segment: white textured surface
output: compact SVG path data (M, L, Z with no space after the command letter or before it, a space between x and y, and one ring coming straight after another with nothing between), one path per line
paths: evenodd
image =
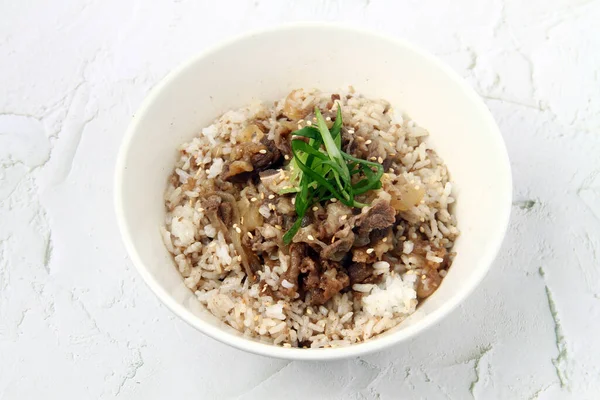
M261 0L243 2L215 1L0 1L0 293L0 399L53 398L95 399L102 398L266 398L270 395L289 398L380 399L414 398L443 399L596 399L600 391L600 138L600 1L552 0L301 1ZM515 194L512 223L500 256L479 290L442 323L407 344L368 357L332 363L306 363L271 360L234 350L199 334L167 311L138 278L121 244L112 207L112 180L116 152L130 117L152 85L184 59L234 34L288 20L341 20L409 39L438 55L467 79L485 99L503 131L513 166Z

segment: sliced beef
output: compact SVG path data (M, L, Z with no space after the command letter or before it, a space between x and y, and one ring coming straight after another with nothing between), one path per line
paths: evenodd
M300 272L302 262L306 255L306 245L302 243L293 243L289 246L290 256L290 262L286 271L281 275L280 282L280 290L285 296L293 297L298 289L298 279ZM294 285L290 288L286 288L282 283L283 279Z
M330 268L321 274L317 287L308 288L307 299L310 299L310 303L314 305L320 305L324 304L336 294L346 287L350 285L350 280L347 274L340 269L334 268Z
M259 143L249 142L238 145L230 155L231 159L224 167L221 177L224 181L238 182L246 180L254 173L266 170L281 160L281 153L273 141L269 140L264 136Z
M352 261L362 263L373 263L377 260L375 252L372 248L362 247L357 248L352 248Z
M347 269L350 281L350 284L363 283L367 278L371 277L373 273L373 267L369 264L363 263L359 263L355 262L350 265Z
M233 205L227 202L223 202L218 206L218 210L217 214L222 222L228 227L232 226L233 222Z
M354 242L354 233L350 230L348 230L347 234L343 237L336 240L321 250L320 255L322 258L327 259L334 261L339 262L343 259L353 246Z
M221 175L221 179L225 181L234 182L241 182L247 180L251 176L251 172L255 169L254 168L251 163L246 161L241 160L237 160L229 163L225 165L224 169Z
M437 270L436 269L427 267L417 281L417 289L416 287L417 297L420 299L426 298L433 294L438 287L440 286L442 279Z
M360 215L355 224L359 227L359 232L370 232L376 229L384 229L394 225L396 218L396 214L394 208L386 201L380 200L375 202L373 206L369 209L365 215Z

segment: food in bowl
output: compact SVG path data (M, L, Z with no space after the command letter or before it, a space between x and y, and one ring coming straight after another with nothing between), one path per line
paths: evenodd
M446 166L427 141L428 133L407 117L396 113L385 100L369 99L350 90L336 93L299 89L272 104L258 103L225 113L190 142L183 144L165 195L167 214L163 233L164 241L187 285L212 314L248 337L287 347L313 348L346 346L366 340L399 324L439 287L453 260L452 246L459 233L451 207L453 202L451 181Z

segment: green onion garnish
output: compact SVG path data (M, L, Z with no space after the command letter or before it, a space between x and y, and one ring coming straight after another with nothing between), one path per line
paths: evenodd
M297 219L293 225L283 237L284 243L289 244L301 226L304 217L307 211L313 204L335 198L347 206L360 208L368 205L356 201L355 196L363 194L369 191L381 188L381 178L384 172L381 164L371 162L350 156L341 149L341 138L342 118L341 109L338 104L337 116L330 131L319 109L315 106L315 114L317 121L317 126L307 126L291 134L299 139L292 139L291 146L293 158L289 165L292 172L291 182L297 182L297 187L286 189L286 193L296 192L295 205ZM352 176L357 174L364 177L353 184ZM307 141L298 138L307 138Z

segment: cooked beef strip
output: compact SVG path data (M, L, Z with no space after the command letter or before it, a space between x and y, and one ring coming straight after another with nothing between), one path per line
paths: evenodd
M347 274L340 269L334 267L330 267L321 274L317 285L311 285L311 287L307 286L308 292L307 297L312 305L320 305L324 304L332 297L346 287L350 285L350 280Z
M416 290L418 298L421 299L428 297L438 288L441 283L442 278L441 277L436 269L428 267L426 267L421 275L417 281L417 286Z
M392 226L396 220L396 213L393 207L387 201L377 200L370 209L366 213L361 215L357 218L356 225L360 228L359 231L364 232L370 232L375 229L383 229Z
M350 281L350 284L361 283L368 278L372 276L373 272L372 264L361 263L353 262L347 269Z
M302 262L306 255L307 245L303 243L293 243L289 245L290 258L290 262L286 271L280 277L280 291L287 296L292 297L294 296L298 289L298 279ZM281 283L284 280L294 285L292 288L286 288Z
M350 230L346 236L335 241L327 246L321 250L320 255L322 258L340 262L350 250L354 243L354 233Z

